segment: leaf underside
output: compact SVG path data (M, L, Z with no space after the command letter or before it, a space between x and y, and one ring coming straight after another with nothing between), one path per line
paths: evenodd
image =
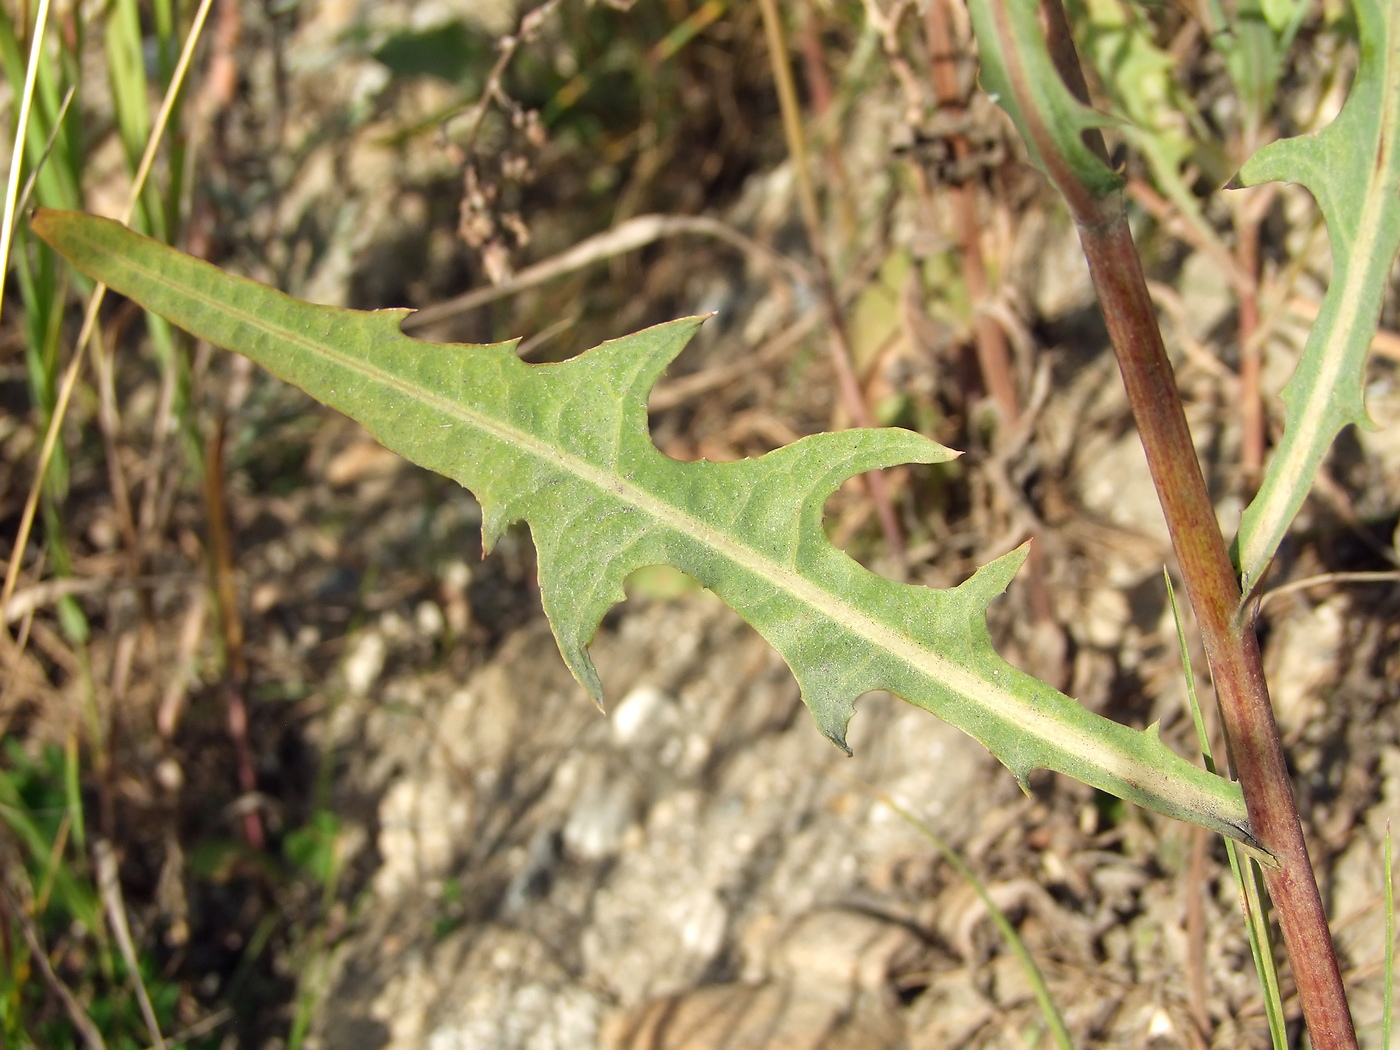
M623 579L640 566L671 564L715 592L766 638L790 665L820 729L841 748L856 697L881 688L931 711L984 743L1024 785L1032 768L1053 769L1129 800L1255 845L1238 787L1189 763L1163 745L1154 727L1138 732L1102 717L1003 661L991 644L984 613L1024 561L1024 548L988 564L958 588L942 590L896 583L871 573L830 544L821 526L824 501L845 479L900 463L938 463L957 454L906 430L852 430L811 436L761 457L733 463L681 463L662 454L650 439L645 402L651 387L701 323L699 317L674 321L602 345L562 364L526 365L508 343L485 346L423 343L400 333L406 310L361 312L306 304L183 255L109 221L75 213L40 211L32 228L79 269L200 337L241 353L364 424L387 447L470 488L480 502L487 549L512 522L527 521L536 545L542 600L564 658L579 681L600 704L603 690L586 649L608 608L624 598Z
M1360 63L1349 96L1339 115L1320 133L1274 142L1258 151L1241 169L1238 181L1247 186L1274 180L1300 183L1314 195L1325 220L1331 245L1332 279L1292 379L1282 391L1287 424L1256 498L1245 511L1237 541L1237 559L1248 590L1261 577L1308 492L1315 474L1338 432L1348 424L1371 427L1363 399L1365 363L1400 238L1400 0L1353 0L1359 27Z
M1114 117L1096 111L1076 99L1055 68L1040 19L1036 0L969 0L969 10L978 44L980 83L1012 119L1020 133L1033 163L1059 187L1070 178L1098 198L1112 193L1122 185L1122 177L1107 166L1086 141L1084 132L1119 123Z

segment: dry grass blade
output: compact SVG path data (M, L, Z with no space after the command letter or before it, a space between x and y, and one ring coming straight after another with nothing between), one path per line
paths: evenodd
M405 331L416 330L453 318L494 301L540 285L593 264L645 246L663 238L683 234L696 234L719 239L760 260L784 271L794 280L805 285L811 283L811 276L804 268L718 220L703 216L642 215L626 221L613 228L586 239L560 254L529 267L502 283L472 290L438 304L417 311L405 319L401 327Z
M648 398L648 409L654 412L670 409L718 388L746 375L775 363L792 351L823 319L825 313L819 308L812 308L785 329L740 360L729 365L712 368L657 386Z
M3 622L10 625L19 622L39 609L51 605L66 596L87 596L107 594L123 590L157 587L161 585L179 581L183 578L179 574L166 576L126 577L105 576L67 577L46 580L15 593L3 609Z
M115 856L111 844L105 840L99 840L94 846L94 854L98 886L113 934L128 970L147 1027L157 1050L166 1050L166 1043L161 1033L152 1003L144 984L121 893Z
M1285 595L1317 586L1351 583L1393 583L1400 582L1400 570L1383 570L1381 571L1342 571L1319 574L1286 583L1263 593L1258 599L1258 608L1261 609L1274 600Z

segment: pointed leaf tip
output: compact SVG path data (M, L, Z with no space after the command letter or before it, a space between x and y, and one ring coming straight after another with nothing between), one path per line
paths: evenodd
M1031 540L1027 540L1018 547L981 567L958 587L958 591L978 596L984 607L1004 592L1024 564L1029 555Z

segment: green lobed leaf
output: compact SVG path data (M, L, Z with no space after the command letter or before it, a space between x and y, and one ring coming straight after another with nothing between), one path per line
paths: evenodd
M1123 179L1109 168L1083 138L1084 131L1117 123L1114 118L1097 112L1079 101L1064 84L1051 59L1036 0L969 0L969 9L978 45L980 67L979 80L1016 124L1035 164L1061 189L1067 176L1099 198L1118 190Z
M1237 541L1237 557L1247 591L1260 578L1306 496L1316 472L1338 432L1348 424L1371 427L1362 397L1366 354L1378 319L1389 274L1400 240L1400 0L1354 0L1359 27L1360 65L1344 109L1328 127L1315 134L1274 142L1258 151L1241 169L1238 180L1245 186L1276 180L1300 183L1315 196L1326 222L1332 250L1332 280L1293 377L1282 392L1287 424L1256 498L1245 511Z
M1022 783L1034 768L1053 769L1130 800L1254 844L1239 787L1191 764L1162 745L1155 726L1139 732L1103 718L1003 661L991 645L984 613L1024 561L1024 548L988 564L958 588L942 590L897 583L875 575L829 544L821 525L824 501L847 477L905 462L937 463L957 454L907 430L854 430L810 436L764 456L735 463L681 463L662 454L650 439L645 402L650 388L702 322L698 317L674 321L602 345L562 364L528 365L517 358L513 342L480 347L420 342L399 331L407 310L361 312L309 305L176 252L107 220L66 212L39 212L32 228L78 268L198 336L246 355L367 426L384 445L467 486L483 506L483 539L488 549L513 521L527 521L536 544L542 600L564 658L580 682L601 703L602 688L586 649L607 609L624 598L623 581L635 568L671 564L714 591L762 634L790 665L820 729L842 748L857 696L883 688L945 719L984 743Z

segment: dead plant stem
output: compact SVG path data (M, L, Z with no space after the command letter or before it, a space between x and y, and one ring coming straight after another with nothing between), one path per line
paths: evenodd
M956 225L964 281L975 312L975 338L978 362L987 390L1000 412L1004 426L1012 426L1019 416L1019 396L1006 335L996 320L978 307L989 299L989 284L982 250L975 187L966 181L955 181L946 188ZM956 68L957 52L950 15L945 0L931 0L925 11L925 30L931 63L931 76L940 111L959 112L965 108ZM961 165L971 152L966 136L953 133L948 140L956 163Z
M224 451L228 417L221 412L216 421L213 435L206 446L205 483L206 514L209 530L209 552L225 653L224 687L226 702L227 727L234 747L239 788L247 802L256 790L256 777L248 734L249 721L245 696L248 679L248 669L244 641L243 623L237 597L233 549L224 481L225 474ZM243 812L244 836L251 846L260 850L266 842L259 810L251 806Z
M8 912L18 923L33 960L46 984L59 1000L74 1027L90 1050L107 1050L100 1031L75 995L55 973L49 961L48 954L33 920L12 898L0 879L0 913Z
M798 285L810 285L812 277L805 268L782 256L730 226L712 217L650 214L634 217L579 243L557 255L528 267L500 284L483 286L412 313L401 324L406 333L450 319L497 300L568 274L598 262L650 244L661 238L686 234L709 236L724 241L762 263L782 270Z
M473 149L488 110L493 102L502 97L502 82L506 71L521 45L530 42L537 36L545 21L554 10L560 6L562 0L547 0L524 15L515 34L503 36L498 42L499 56L488 75L480 97L473 109L466 136L461 148L468 154Z
M841 401L853 423L859 427L872 427L874 422L855 371L841 309L825 251L819 208L807 158L807 146L780 15L775 0L761 0L772 74L779 98L784 134L793 167L799 205L813 256L818 286L828 322L828 346ZM873 470L864 474L890 553L900 565L904 559L904 543L902 531L892 505L885 476L880 470Z
M112 845L104 839L95 843L94 854L98 887L112 931L134 987L141 1012L154 1046L158 1050L166 1050L166 1043L162 1035L152 1003L144 984L121 892L117 863Z

